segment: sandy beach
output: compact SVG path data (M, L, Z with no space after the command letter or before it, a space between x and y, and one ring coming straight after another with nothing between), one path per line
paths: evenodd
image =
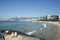
M56 22L50 21L39 21L41 22L45 23L43 22L51 24L56 25L57 29L55 37L55 40L60 40L60 22Z
M53 24L57 26L57 32L56 30L55 40L60 40L60 22L46 22L49 23Z

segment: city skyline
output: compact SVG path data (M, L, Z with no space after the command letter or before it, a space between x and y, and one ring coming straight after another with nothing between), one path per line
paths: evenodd
M0 0L0 18L4 18L5 20L5 18L18 17L40 17L48 15L59 15L60 13L60 0Z

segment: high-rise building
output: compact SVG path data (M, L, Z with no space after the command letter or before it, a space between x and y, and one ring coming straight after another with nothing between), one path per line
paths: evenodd
M60 15L58 15L58 18L60 22Z
M49 20L51 16L49 14L47 17L47 20Z

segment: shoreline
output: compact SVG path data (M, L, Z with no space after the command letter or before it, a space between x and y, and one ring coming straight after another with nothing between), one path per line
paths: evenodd
M55 40L60 40L60 23L59 22L49 21L30 21L33 22L38 22L45 23L52 24L57 26L57 31L55 37L56 35ZM7 40L10 39L10 40L17 40L18 39L19 38L20 40L20 37L22 37L22 34L21 36L19 34L17 38L17 39L16 38L15 36L15 38L11 38L11 39L7 36L11 36L10 37L12 36L9 35L5 36ZM27 38L25 39L29 38L29 40L31 39L34 40L32 39L40 40L35 38L29 37L23 36L23 37ZM24 39L21 38L21 39L22 40ZM7 38L8 38L9 39L7 39Z
M48 21L38 21L41 22L51 24L56 25L57 29L55 37L55 40L60 40L60 22Z

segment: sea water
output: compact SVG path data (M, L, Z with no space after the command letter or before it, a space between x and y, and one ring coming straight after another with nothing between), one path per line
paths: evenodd
M26 21L0 21L0 30L6 30L7 29L19 31L24 33L28 35L33 35L39 38L40 37L41 37L45 38L50 36L51 34L51 36L54 35L55 31L56 33L56 26L51 24L49 24L38 22ZM48 39L47 38L47 40L48 40Z

